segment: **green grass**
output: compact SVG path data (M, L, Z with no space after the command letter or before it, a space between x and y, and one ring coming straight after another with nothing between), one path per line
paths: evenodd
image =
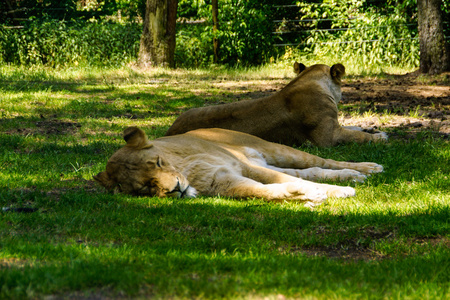
M431 132L423 132L413 140L393 140L386 144L347 145L323 149L304 144L301 149L328 158L357 161L374 161L385 166L385 172L371 177L363 184L343 183L356 186L357 196L347 199L330 199L328 203L311 210L296 202L268 203L261 199L242 201L222 198L164 199L108 194L92 181L92 176L105 168L107 159L123 144L121 133L126 126L137 125L145 129L151 139L162 136L179 113L191 107L248 98L266 88L279 88L293 77L291 68L278 65L244 70L213 69L182 71L117 69L57 69L0 67L0 207L29 207L37 210L31 213L0 212L0 298L90 297L279 299L282 295L288 298L315 299L444 299L450 297L450 207L450 149L448 140L439 139Z

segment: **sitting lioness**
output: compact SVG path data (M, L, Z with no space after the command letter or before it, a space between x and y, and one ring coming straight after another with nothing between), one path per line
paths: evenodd
M108 190L131 194L164 197L194 197L198 195L213 196L217 195L240 198L255 197L276 200L290 199L306 201L309 207L322 203L328 197L346 197L355 195L353 187L346 187L316 183L306 180L322 180L322 179L363 181L368 174L382 172L382 166L375 163L366 162L358 163L341 162L318 157L284 145L268 142L254 136L239 132L222 129L201 129L182 134L149 141L145 133L137 127L129 127L124 132L124 138L127 143L124 147L115 152L106 165L106 170L93 177Z
M344 65L336 64L331 67L319 64L307 68L302 64L295 63L294 68L298 76L289 83L286 87L274 94L260 99L243 101L232 103L191 109L180 115L167 132L166 136L174 135L201 128L221 128L239 131L251 134L272 142L276 142L292 146L299 145L308 140L318 146L332 146L340 143L351 142L362 142L386 140L388 136L383 132L378 132L373 134L365 132L360 127L341 127L338 121L338 109L337 104L341 99L341 79L345 73Z

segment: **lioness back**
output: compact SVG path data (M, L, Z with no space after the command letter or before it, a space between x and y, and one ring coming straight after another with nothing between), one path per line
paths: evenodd
M316 127L325 117L337 118L337 111L336 102L341 99L340 80L345 71L342 65L335 65L331 68L325 65L315 65L307 68L302 65L298 69L299 75L280 91L267 97L253 100L245 100L233 103L191 109L179 116L167 132L166 136L184 133L188 131L200 128L221 128L239 131L254 135L269 141L282 143L288 145L300 144L311 137L310 131Z
M273 95L268 97L256 100L245 100L238 102L214 106L195 108L191 109L179 116L172 126L167 130L166 136L181 134L192 130L204 128L219 128L242 132L257 136L266 140L277 142L284 140L296 133L289 133L290 128L288 120L288 113L284 106L280 105L276 95ZM278 131L283 128L285 136L281 139ZM302 136L302 141L307 137Z
M341 79L345 73L344 65L336 64L331 67L319 64L307 68L302 64L295 63L294 68L298 76L289 83L286 87L274 94L263 98L207 107L194 108L180 115L166 133L166 137L201 128L220 128L243 132L259 137L268 141L280 143L287 145L299 145L308 140L318 146L332 146L340 143L355 142L383 141L388 139L384 132L369 133L360 128L349 128L341 127L338 121L338 110L337 103L342 99L341 86Z

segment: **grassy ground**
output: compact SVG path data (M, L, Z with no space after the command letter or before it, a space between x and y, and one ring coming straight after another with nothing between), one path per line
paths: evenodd
M198 71L69 69L59 70L15 68L3 66L0 70L0 206L5 209L0 212L0 298L99 298L116 297L272 299L444 299L450 297L450 207L450 149L448 140L426 131L419 133L415 139L396 139L386 144L347 145L323 149L304 144L303 150L328 158L357 161L372 161L385 165L385 171L356 186L358 196L348 199L330 199L327 204L311 210L298 203L268 203L260 199L241 201L216 197L184 200L150 198L108 194L91 180L93 175L104 169L107 160L123 143L121 132L127 126L140 125L152 139L162 136L179 113L191 107L255 98L284 86L293 76L291 69L283 66L234 71L219 69Z

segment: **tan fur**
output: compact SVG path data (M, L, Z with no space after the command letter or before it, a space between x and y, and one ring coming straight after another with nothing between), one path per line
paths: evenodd
M365 132L360 128L356 130L339 126L338 120L338 109L337 104L341 99L341 80L345 73L344 65L336 64L331 67L324 65L314 65L307 68L303 64L295 63L293 68L299 75L280 91L270 96L261 99L242 101L220 105L203 107L191 109L180 115L167 132L166 136L174 135L201 128L221 128L244 132L254 135L269 141L290 145L299 145L308 140L319 146L331 146L341 143L379 141L386 140L387 136L383 131L373 134Z
M372 163L358 163L340 162L321 158L284 145L268 142L249 134L222 129L201 129L175 136L165 137L150 141L142 130L136 127L125 129L124 136L128 143L110 158L104 171L93 177L108 190L114 190L137 195L184 197L193 197L198 194L208 196L225 196L241 198L252 197L264 198L268 200L305 200L310 205L320 204L328 197L344 197L353 196L356 191L352 188L311 182L304 179L317 180L326 179L363 181L368 174L382 172L382 166Z

